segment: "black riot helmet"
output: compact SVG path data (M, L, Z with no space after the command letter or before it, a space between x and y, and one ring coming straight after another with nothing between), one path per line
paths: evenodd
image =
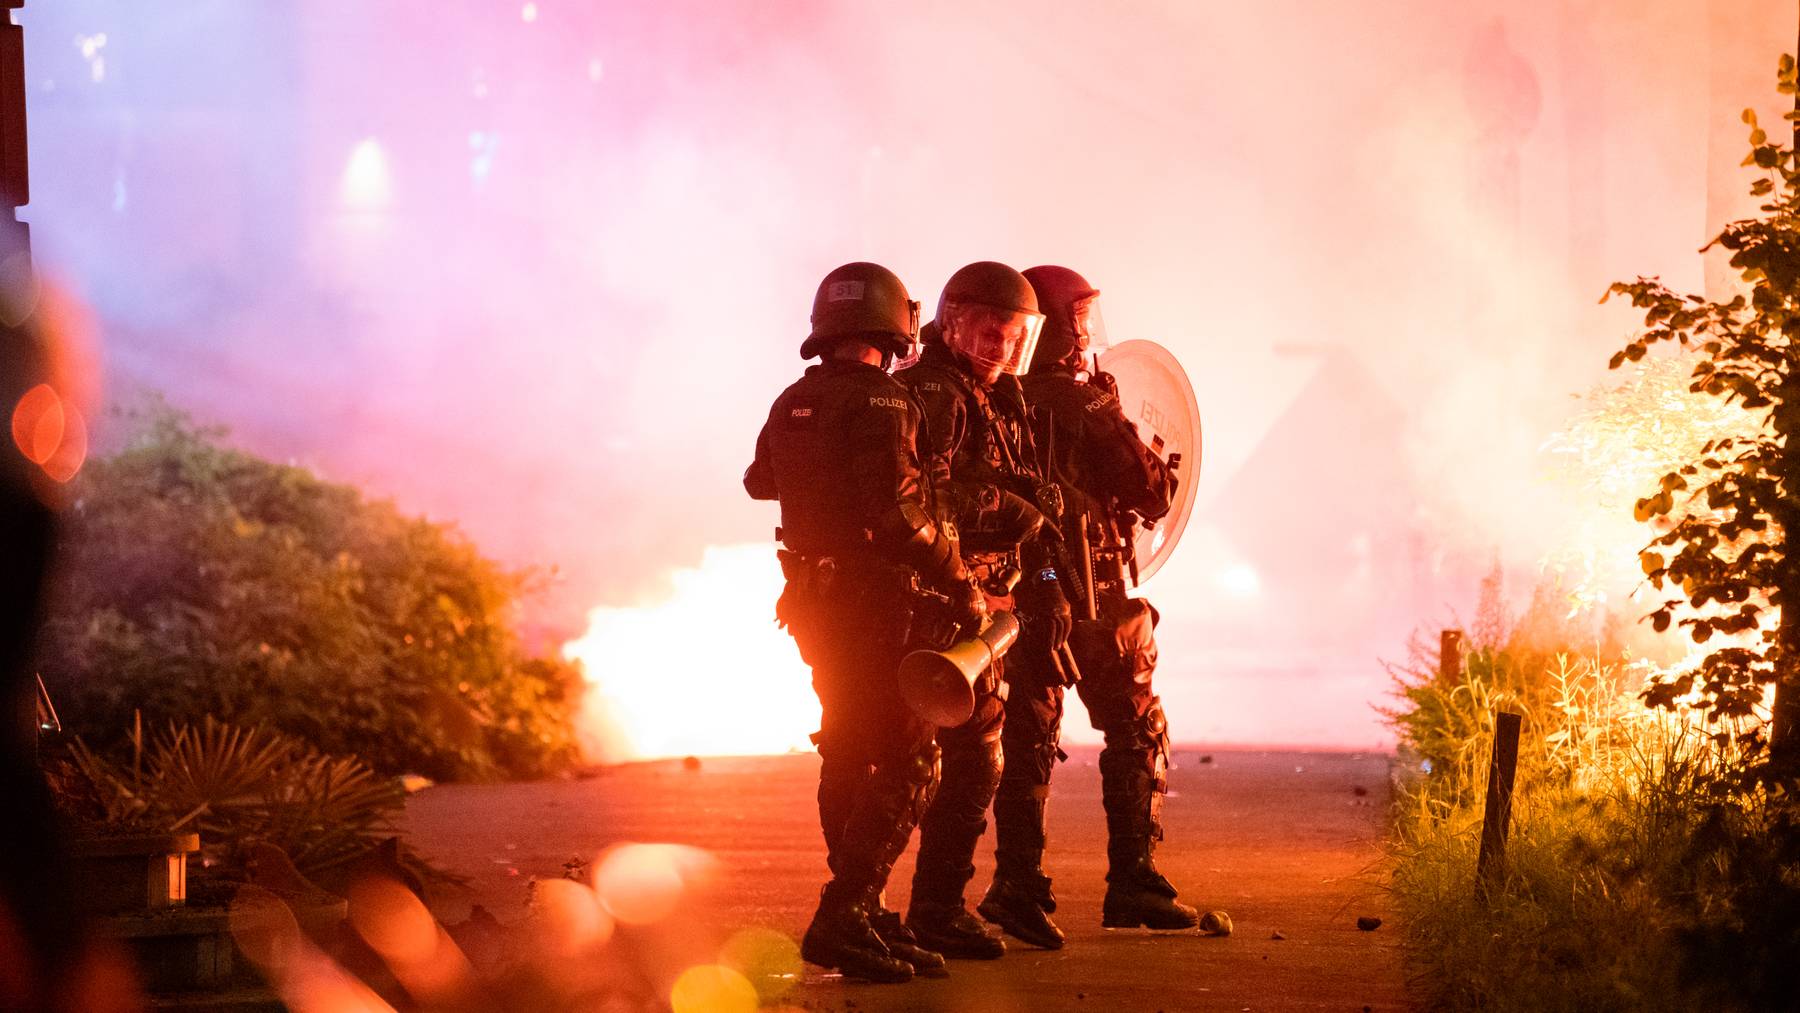
M904 285L894 273L879 265L864 261L842 265L826 275L817 289L811 316L812 330L799 349L803 359L825 355L838 340L855 338L897 356L909 353L918 337L919 303L911 299Z
M1037 266L1022 272L1034 290L1046 320L1030 368L1042 369L1061 364L1077 366L1090 354L1096 354L1107 347L1108 342L1098 303L1099 291L1077 272L1062 266Z
M933 335L958 354L985 383L992 383L1000 373L1023 374L1028 370L1044 319L1031 284L1018 271L998 262L974 262L952 274L940 297Z

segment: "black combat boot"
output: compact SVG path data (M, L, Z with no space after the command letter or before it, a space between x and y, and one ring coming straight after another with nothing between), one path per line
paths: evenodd
M835 882L824 887L818 909L802 940L801 955L806 962L841 972L847 977L859 978L879 983L905 983L913 978L914 970L911 964L893 955L871 925L864 903Z
M948 977L944 955L919 945L914 933L905 926L899 913L886 908L878 893L871 900L868 907L870 924L891 955L911 965L915 974L922 977L941 978Z
M945 903L915 900L909 907L905 923L920 944L949 958L991 960L1003 956L1007 950L998 934L992 933L959 902Z
M1048 915L1055 910L1055 902L1050 890L1050 880L1039 872L1034 876L1014 876L998 873L977 910L982 917L998 926L1007 933L1031 945L1050 950L1060 949L1064 945L1065 936Z
M1060 950L1065 936L1048 916L1056 909L1055 900L1041 866L1046 844L1045 815L1049 775L1056 758L1055 738L1037 740L1030 746L1008 747L1007 762L993 808L996 831L996 870L993 882L976 911L1009 934L1035 947Z
M1153 840L1147 837L1112 840L1109 845L1108 887L1103 904L1103 926L1109 928L1144 927L1163 930L1189 929L1198 926L1199 918L1196 909L1177 901L1177 890L1156 869L1152 858Z

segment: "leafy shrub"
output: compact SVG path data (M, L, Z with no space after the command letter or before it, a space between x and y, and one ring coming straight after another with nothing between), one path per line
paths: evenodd
M527 656L512 626L528 575L502 570L452 527L402 515L390 502L366 499L358 490L224 446L221 431L200 429L176 411L151 412L140 436L119 453L91 461L80 474L63 530L59 576L44 628L40 666L71 731L96 739L115 738L139 710L152 724L211 716L240 725L268 725L330 754L355 754L383 772L414 771L441 779L541 774L567 763L576 754L571 725L578 676L561 660Z

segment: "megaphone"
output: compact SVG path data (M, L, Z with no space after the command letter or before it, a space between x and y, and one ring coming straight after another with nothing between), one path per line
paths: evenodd
M916 714L941 727L953 727L968 719L973 711L975 701L974 684L986 668L1006 653L1019 637L1021 627L1012 612L1000 611L992 614L990 621L980 634L959 642L942 652L922 650L911 652L901 661L898 674L901 697Z

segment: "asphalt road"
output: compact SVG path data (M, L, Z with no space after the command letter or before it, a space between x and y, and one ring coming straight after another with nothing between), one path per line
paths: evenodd
M1379 840L1389 758L1380 754L1182 749L1176 751L1159 864L1190 904L1229 912L1236 926L1231 937L1100 929L1105 840L1095 749L1079 749L1057 770L1050 809L1050 869L1061 906L1056 918L1070 938L1061 952L1038 951L1017 943L1000 962L952 962L950 978L887 987L848 982L808 967L784 1002L809 1010L1130 1011L1221 1010L1392 1010L1408 1008L1397 933L1385 894ZM625 841L678 843L704 849L720 862L707 905L635 939L651 989L689 961L705 961L734 929L758 925L798 939L811 913L825 869L815 818L816 756L798 755L706 760L693 770L676 760L611 767L578 781L433 787L410 798L404 824L411 843L436 864L469 877L467 890L433 905L445 920L457 920L476 902L506 921L525 915L528 879L559 877L566 863ZM896 869L889 904L903 910L911 871L910 855ZM975 901L991 875L991 836L984 841L970 900ZM1384 919L1375 931L1359 930L1358 918Z

